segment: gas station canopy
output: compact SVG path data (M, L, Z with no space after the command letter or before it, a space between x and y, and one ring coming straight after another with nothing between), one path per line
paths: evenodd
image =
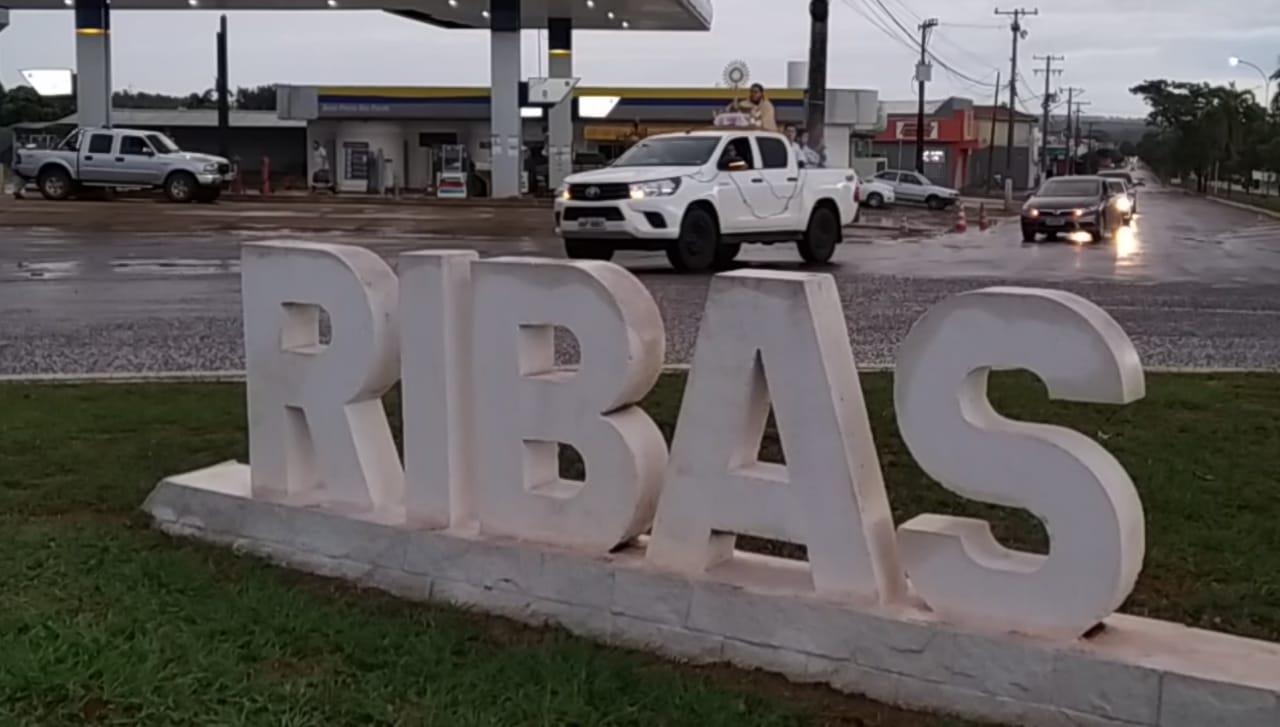
M548 17L571 19L574 30L709 30L712 19L711 0L524 0L521 4L521 28L546 28ZM338 10L383 10L416 20L446 28L469 29L485 29L489 27L489 0L111 0L112 10L304 10L315 11ZM74 0L0 0L0 6L15 10L59 10L74 5Z

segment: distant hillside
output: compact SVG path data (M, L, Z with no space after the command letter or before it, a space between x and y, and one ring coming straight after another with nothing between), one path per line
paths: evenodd
M1147 130L1146 120L1141 118L1091 116L1081 114L1082 126L1087 130L1092 122L1095 132L1117 144L1126 141L1136 144L1140 141ZM1054 116L1051 121L1053 129L1064 129L1066 122L1065 116Z

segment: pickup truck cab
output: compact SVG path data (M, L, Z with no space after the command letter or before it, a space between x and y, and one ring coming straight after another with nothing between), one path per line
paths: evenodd
M653 136L636 144L609 167L569 176L557 195L554 212L555 226L570 258L611 259L616 250L663 250L676 270L697 271L731 263L744 243L796 243L801 257L810 265L828 262L842 239L842 228L854 221L859 207L854 197L858 179L851 169L802 168L788 139L776 133L739 129L720 129Z
M25 181L35 181L44 198L52 200L66 199L84 187L137 188L160 188L172 202L212 202L219 196L223 185L232 180L234 175L229 161L222 157L184 152L168 137L158 132L128 129L82 128L73 132L54 149L18 149L14 161L15 173Z

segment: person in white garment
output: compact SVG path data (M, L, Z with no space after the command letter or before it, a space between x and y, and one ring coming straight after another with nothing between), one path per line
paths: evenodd
M327 151L322 143L318 140L313 142L313 165L314 169L311 182L311 191L315 192L321 189L327 189L332 187L332 182Z

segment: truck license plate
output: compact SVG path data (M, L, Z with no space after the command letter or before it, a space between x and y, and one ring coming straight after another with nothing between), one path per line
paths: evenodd
M579 229L592 230L601 230L605 228L606 224L606 220L603 218L581 218L578 223Z

